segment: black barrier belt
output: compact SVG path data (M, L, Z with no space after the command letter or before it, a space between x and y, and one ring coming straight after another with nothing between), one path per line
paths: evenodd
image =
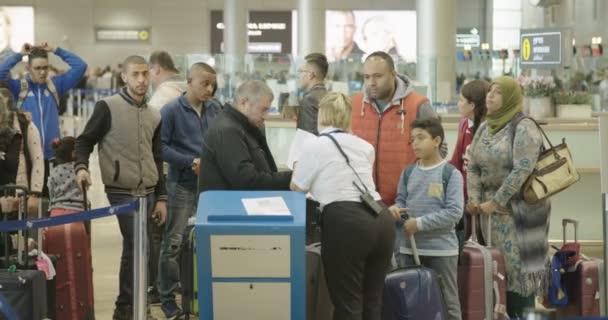
M80 212L58 216L35 219L19 220L8 221L0 222L0 232L5 232L31 229L35 229L85 221L132 212L139 209L139 201L135 201L115 206L101 208L88 211Z

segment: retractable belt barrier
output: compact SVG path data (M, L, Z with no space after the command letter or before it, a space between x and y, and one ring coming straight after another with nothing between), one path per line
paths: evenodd
M35 229L60 225L78 222L82 222L95 219L132 212L139 209L139 201L134 201L129 203L81 212L53 217L8 221L0 222L0 232L5 232L31 229Z

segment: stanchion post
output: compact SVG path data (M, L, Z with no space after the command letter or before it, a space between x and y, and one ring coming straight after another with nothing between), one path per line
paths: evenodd
M144 195L138 195L139 207L138 213L134 215L134 241L133 264L134 270L133 293L133 319L146 319L147 305L147 257L148 253L147 248L148 241L147 240L147 197Z
M603 112L598 114L600 151L600 166L601 184L603 216L603 251L604 257L603 270L604 274L603 281L603 288L601 296L601 316L606 316L608 312L608 295L605 293L608 292L608 268L606 264L608 260L608 112Z

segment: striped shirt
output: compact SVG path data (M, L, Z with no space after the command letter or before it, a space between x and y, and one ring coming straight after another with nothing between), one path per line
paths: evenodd
M458 255L458 242L455 232L455 226L462 217L464 208L463 181L461 173L457 170L453 170L445 191L442 179L444 166L448 163L444 161L431 167L423 167L417 163L405 186L404 176L405 170L401 175L396 202L396 206L403 208L408 208L408 215L417 218L418 231L415 235L416 245L421 256L453 256ZM411 246L403 230L398 230L397 237L400 252L406 254L412 254Z

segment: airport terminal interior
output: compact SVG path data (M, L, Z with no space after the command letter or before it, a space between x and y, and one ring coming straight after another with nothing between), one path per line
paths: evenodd
M505 319L552 319L608 316L607 273L605 266L608 219L608 57L603 57L603 40L608 41L608 0L10 0L0 0L0 98L0 191L8 198L11 186L24 181L30 191L22 200L16 190L14 211L27 211L33 222L19 226L7 200L2 200L2 234L41 225L33 260L43 261L44 291L6 290L24 262L0 255L0 319L157 319L254 320ZM410 285L401 266L412 264L440 279ZM137 200L136 193L148 200L146 222L116 206ZM98 215L84 225L82 219L45 225L61 215L98 209ZM11 178L6 134L12 137L21 137ZM23 238L0 240L0 247L19 256ZM391 254L374 242L390 233ZM342 133L350 134L339 153L332 141ZM368 222L353 222L339 214L365 215ZM381 217L390 215L388 232L380 232ZM397 317L398 308L409 305L406 318ZM425 143L431 144L438 160L426 154ZM418 193L408 180L430 189ZM459 170L449 172L433 170L439 165ZM35 215L37 203L46 220ZM155 246L149 238L164 236Z

